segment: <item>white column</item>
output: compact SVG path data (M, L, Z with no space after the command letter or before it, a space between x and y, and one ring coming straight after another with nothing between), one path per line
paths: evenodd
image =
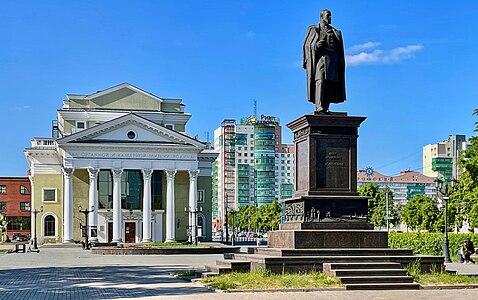
M100 169L90 167L88 168L89 178L89 204L87 209L91 211L88 216L89 218L89 224L90 228L97 227L98 219L98 210L97 187L97 176ZM94 242L98 242L98 237L92 237L90 229L89 232L90 241Z
M175 242L175 210L174 199L175 195L174 188L174 178L177 171L175 170L165 170L166 174L167 182L166 213L166 242Z
M142 170L143 176L143 230L142 243L148 243L152 241L151 230L151 224L152 220L151 215L152 215L151 206L151 179L153 171L154 170L148 169Z
M122 242L122 218L121 197L121 177L123 170L121 169L113 169L113 227L113 237L112 242Z
M197 224L197 179L199 172L199 170L189 170L189 178L190 182L189 187L189 208L192 213L190 213L190 219L189 217L190 222L189 224L191 231L192 241L190 242L196 242L197 228L196 229Z
M73 168L63 168L64 182L63 208L63 243L74 243L73 236L73 199L72 180Z

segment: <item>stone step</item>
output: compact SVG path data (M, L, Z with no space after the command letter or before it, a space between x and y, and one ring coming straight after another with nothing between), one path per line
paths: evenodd
M413 278L409 276L348 276L344 277L340 277L341 282L345 285L346 284L354 284L377 283L413 283Z
M219 274L220 273L212 272L197 272L198 277L199 277L203 279L207 278L208 277L214 276L218 276Z
M232 272L232 269L229 267L213 265L214 266L206 266L206 270L209 272L217 273L219 274L223 274Z
M240 260L247 260L257 262L278 263L291 263L297 261L301 261L305 263L344 263L377 262L391 262L410 263L415 261L419 258L422 263L443 263L443 257L431 256L415 256L411 255L407 256L399 255L398 256L390 255L359 256L359 255L352 256L348 255L342 256L337 255L335 256L273 256L261 254L254 254L234 253L231 257L231 259Z
M230 260L217 260L216 262L216 266L222 267L226 267L231 269L231 271L240 272L249 272L251 263L250 261L240 260L234 260L228 259Z
M416 290L420 289L420 285L416 283L372 283L368 284L346 284L345 287L346 290Z
M329 265L331 270L346 269L402 269L402 267L400 263L394 262L354 262L338 263L332 262L330 263L324 263L324 270L326 265Z
M256 248L255 253L264 255L279 256L409 256L413 255L412 250L408 249L401 249L379 248L349 248L335 249L331 248L311 249L295 249L273 248Z
M332 273L337 277L347 277L368 276L405 276L407 275L405 270L401 269L343 269L339 270L332 270Z

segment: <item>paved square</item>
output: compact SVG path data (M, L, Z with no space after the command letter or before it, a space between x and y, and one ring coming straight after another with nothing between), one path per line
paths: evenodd
M383 291L343 291L333 292L329 291L309 292L237 293L215 293L195 284L183 281L170 276L169 273L201 267L207 264L212 264L223 255L192 255L104 256L94 255L79 248L42 248L40 253L30 253L0 254L0 299L137 299L141 298L148 299L270 299L324 299L332 300L337 299L416 299L478 299L478 290L457 290Z

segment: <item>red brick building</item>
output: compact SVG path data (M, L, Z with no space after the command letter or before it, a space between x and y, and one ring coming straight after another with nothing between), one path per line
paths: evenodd
M31 214L30 210L31 196L31 188L29 179L26 177L0 177L0 213L6 216L8 224L7 227L7 235L11 238L14 233L17 232L24 235L29 235L31 232Z

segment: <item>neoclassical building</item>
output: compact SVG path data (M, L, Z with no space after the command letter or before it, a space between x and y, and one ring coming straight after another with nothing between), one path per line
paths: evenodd
M196 237L206 240L211 239L211 165L217 155L209 149L207 144L189 136L186 132L186 124L192 115L184 112L185 106L180 99L161 98L127 83L87 95L68 94L62 108L57 110L57 119L53 122L51 138L34 138L30 147L23 150L29 164L32 195L32 219L32 231L37 233L39 243L71 243L82 239L80 228L86 228L90 239L102 242L123 242L180 241Z

